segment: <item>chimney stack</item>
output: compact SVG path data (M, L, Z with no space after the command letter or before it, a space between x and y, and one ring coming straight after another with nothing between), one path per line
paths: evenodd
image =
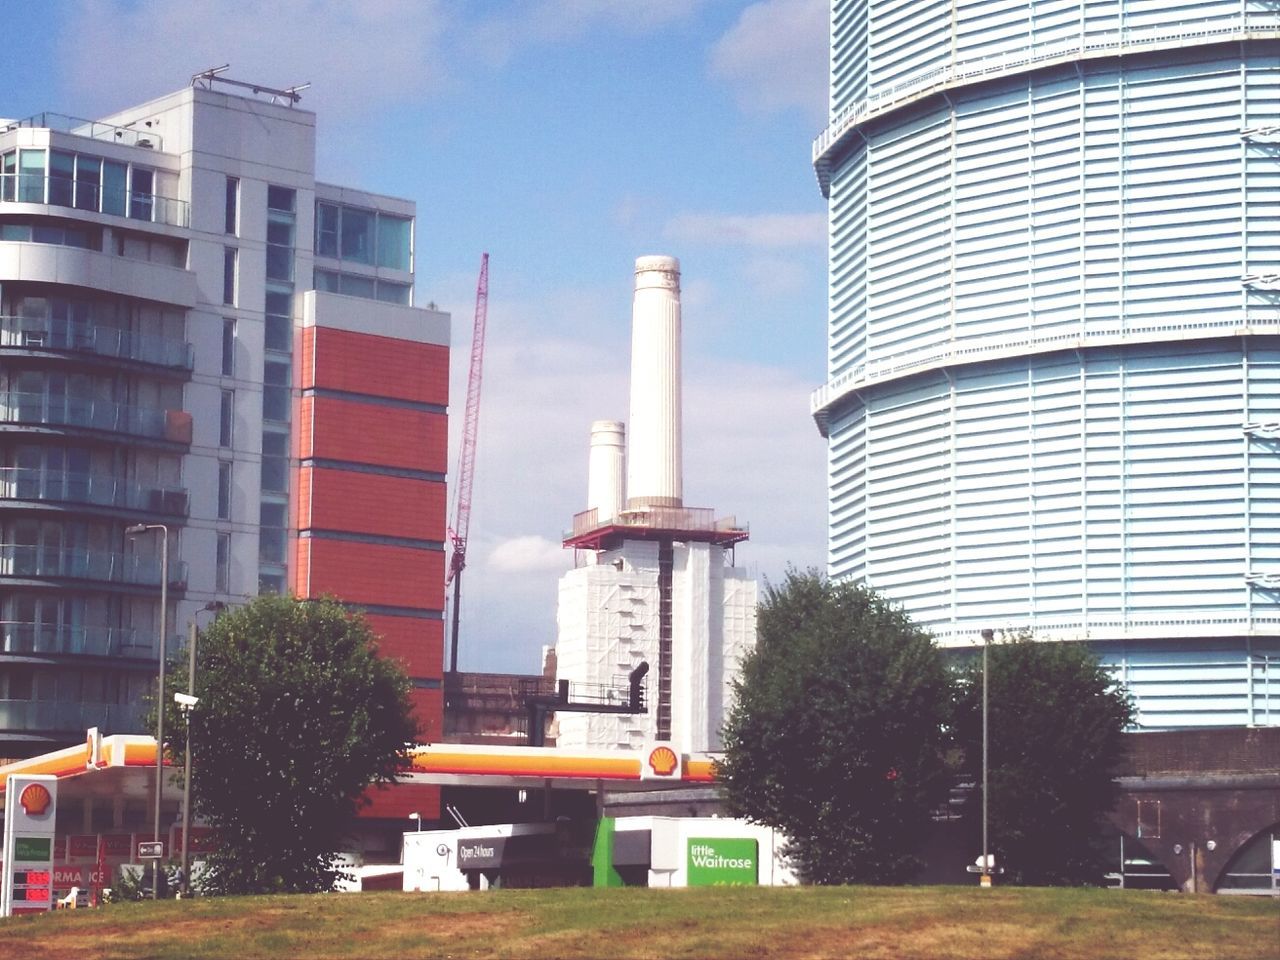
M630 385L629 452L627 458L627 508L682 507L681 313L679 260L669 256L646 256L636 259Z
M591 423L591 434L588 473L588 495L587 510L597 510L597 522L603 523L618 516L624 507L625 453L625 428L623 422L610 420L599 420Z

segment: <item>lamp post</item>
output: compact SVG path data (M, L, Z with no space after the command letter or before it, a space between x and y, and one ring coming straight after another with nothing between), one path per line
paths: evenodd
M153 831L153 842L159 842L163 780L163 748L164 690L166 659L168 560L169 529L167 525L139 523L125 528L125 534L131 537L158 530L162 532L161 549L161 584L160 603L161 609L158 652L158 682L156 742L156 780ZM159 887L158 878L160 866L158 860L153 868L152 887L153 900L158 898Z
M416 832L421 832L421 814L417 812L412 812L414 813L409 814L409 819L416 820L417 828Z
M186 695L175 693L174 699L186 713L186 733L183 800L182 804L183 816L181 860L180 870L182 895L186 897L190 893L189 860L189 838L191 822L190 809L191 773L191 710L199 703L195 693L196 648L198 636L198 630L193 618L189 624L188 647L189 658L188 691ZM225 608L223 601L215 600L205 604L201 611L213 611L215 616Z
M983 672L982 723L982 868L980 886L986 888L991 887L992 866L989 854L988 836L989 786L989 711L988 650L993 637L993 629L981 629L981 636L983 640Z

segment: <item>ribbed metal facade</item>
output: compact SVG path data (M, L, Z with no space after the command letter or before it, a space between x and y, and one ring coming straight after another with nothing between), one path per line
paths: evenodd
M931 3L833 0L831 124L814 145L815 168L830 205L830 315L827 382L813 396L814 415L829 444L829 563L832 576L862 579L899 601L947 646L972 645L983 627L1029 629L1039 638L1088 641L1131 683L1145 727L1280 722L1280 6L1271 0L1248 3Z

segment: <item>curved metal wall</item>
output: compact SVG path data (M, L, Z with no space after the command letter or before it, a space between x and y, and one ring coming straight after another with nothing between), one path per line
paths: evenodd
M915 0L881 3L835 1L832 22L832 125L815 146L815 163L830 200L830 315L827 382L813 396L814 415L829 438L830 574L861 578L898 600L945 644L971 645L982 627L1032 628L1039 637L1098 641L1103 655L1134 682L1148 724L1256 722L1254 668L1272 666L1265 706L1280 723L1280 22L1276 3L954 3L947 9ZM1219 660L1239 653L1238 685L1228 694L1221 675L1189 665Z

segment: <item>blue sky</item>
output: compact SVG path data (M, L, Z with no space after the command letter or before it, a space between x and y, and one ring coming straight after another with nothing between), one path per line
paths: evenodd
M319 178L417 201L417 300L454 313L453 437L462 415L476 276L482 251L491 253L488 338L460 655L462 669L521 672L537 670L541 646L554 644L556 580L573 562L558 540L585 500L588 427L591 419L626 419L631 279L635 256L658 253L679 256L684 273L685 503L716 508L751 524L752 539L738 550L738 564L776 581L787 567L824 564L825 448L807 413L809 392L823 380L826 312L824 206L809 163L810 144L825 122L827 7L825 0L360 0L200 0L49 0L22 5L24 54L0 62L0 115L19 118L45 109L89 118L169 92L203 68L231 63L227 76L280 87L311 82L300 105L318 114Z

